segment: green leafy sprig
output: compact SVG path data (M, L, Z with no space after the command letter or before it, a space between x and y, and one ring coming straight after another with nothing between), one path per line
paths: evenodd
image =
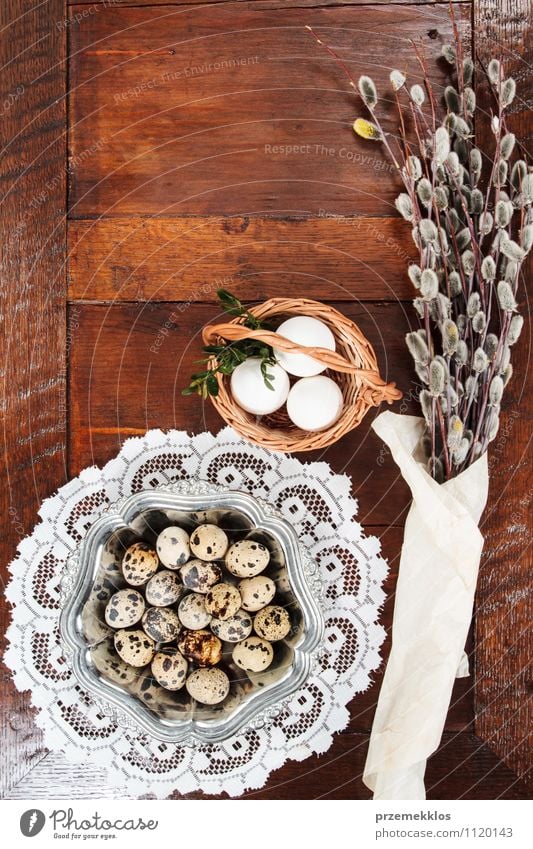
M265 384L270 390L274 389L272 382L274 377L268 370L276 361L272 347L258 340L252 339L244 339L225 344L205 345L202 350L208 355L197 362L207 364L205 369L191 375L190 385L182 390L182 395L188 395L197 394L205 400L209 395L217 396L219 392L219 385L216 375L220 374L226 376L231 375L236 367L251 357L260 359L261 363L260 368ZM267 323L261 321L242 304L240 300L227 290L221 289L216 292L222 307L229 315L242 318L242 324L252 330L263 329L271 329Z

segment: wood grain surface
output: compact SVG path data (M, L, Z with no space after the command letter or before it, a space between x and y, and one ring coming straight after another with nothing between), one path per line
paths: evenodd
M532 325L527 288L531 284L533 265L530 255L519 291L519 302L526 321L519 343L513 350L514 376L505 397L502 425L489 455L491 484L489 502L484 516L482 530L486 539L478 586L476 609L476 731L518 774L527 777L533 790L532 754L533 750L533 668L531 651L533 627L533 561L531 545L533 538L533 489L531 479L532 466L533 372L531 367ZM509 124L531 157L533 153L533 118L531 109L533 53L531 10L524 4L494 0L481 0L475 7L475 27L479 59L485 65L494 54L503 61L508 72L517 79L518 95L511 109ZM492 104L487 94L484 78L480 76L478 95L488 114L476 129L485 148L492 144L488 117Z
M3 519L0 535L0 573L3 586L7 578L7 565L15 553L17 543L32 530L40 502L65 480L66 401L65 322L66 281L65 276L66 127L65 96L66 86L65 37L53 24L64 14L63 0L51 0L30 6L15 0L4 0L0 5L1 120L0 217L1 271L0 303L1 345L1 407L0 508ZM44 755L40 731L35 728L27 694L17 692L4 665L0 667L1 693L0 771L4 788L19 782ZM5 602L0 608L0 627L3 635L11 614Z
M385 99L392 97L388 77L392 63L419 78L410 39L419 39L432 66L451 30L445 6L370 6L264 10L253 4L239 4L238 11L223 4L189 8L180 7L105 9L71 30L71 171L70 216L139 214L253 214L317 216L321 208L332 214L390 215L400 182L380 148L355 137L351 125L360 108L338 68L304 28L307 23L331 41L349 65L352 76L371 71ZM439 63L433 76L437 91L442 89L445 68Z
M8 330L2 364L5 462L2 496L12 521L2 541L2 569L13 554L16 540L31 530L39 502L69 476L115 455L124 439L153 427L217 431L222 424L210 405L179 394L199 356L201 327L216 318L215 289L224 285L249 302L289 292L331 302L357 322L375 346L383 376L396 381L406 394L397 411L415 414L413 375L403 335L416 324L404 269L412 252L409 230L392 207L398 183L380 148L355 139L350 125L360 110L339 68L313 42L303 28L309 23L332 43L347 62L354 77L368 70L388 101L390 68L413 69L411 37L421 40L431 66L451 32L446 3L345 0L250 0L228 3L200 0L46 1L30 12L23 0L4 0L0 12L14 37L3 44L3 143L9 144L2 163L3 315ZM487 538L469 646L475 676L457 680L441 746L427 766L428 799L531 798L532 673L531 668L531 453L531 328L525 288L521 296L527 327L512 354L516 369L491 457L491 495L482 528ZM120 798L124 792L108 785L101 769L67 763L61 754L45 752L26 694L16 693L4 669L0 741L4 798ZM365 531L379 537L390 568L382 620L388 632L382 656L388 655L400 545L409 497L390 457L370 428L372 410L359 429L317 456L350 475ZM368 689L350 703L350 724L323 756L286 764L252 798L368 798L361 777L383 666ZM517 77L521 96L513 108L512 127L526 145L531 143L531 23L527 0L477 0L455 4L466 41L472 36L481 63L496 48ZM476 128L486 144L490 109L478 67L477 94L485 111ZM68 146L66 150L65 44L68 37L69 100ZM65 208L68 199L68 276L65 280ZM445 80L440 61L433 79L438 89ZM1 624L4 630L9 613L2 605Z
M414 255L406 240L409 236L408 224L399 218L324 217L290 220L274 220L252 217L132 218L71 221L69 227L69 297L73 300L109 301L155 301L216 302L216 289L224 286L246 301L257 301L291 292L294 297L323 298L326 289L331 300L348 301L406 300L412 295L412 286L405 273L406 264Z

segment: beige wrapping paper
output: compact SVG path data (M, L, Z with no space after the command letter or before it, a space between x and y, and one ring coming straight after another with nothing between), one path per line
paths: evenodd
M464 647L470 623L483 539L478 526L488 495L488 467L486 454L457 477L441 485L437 484L414 457L424 426L423 419L384 412L373 422L373 428L389 447L393 457L411 490L413 501L406 521L395 600L392 634L392 647L378 701L363 778L364 782L374 793L374 799L425 799L424 775L427 759L439 745L449 705L454 679L468 673Z

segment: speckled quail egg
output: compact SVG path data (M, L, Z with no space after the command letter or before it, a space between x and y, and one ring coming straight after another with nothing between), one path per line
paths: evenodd
M193 559L180 568L180 573L183 583L186 588L198 593L207 593L211 587L221 581L222 577L222 571L220 567L214 563L210 562L205 562L198 559Z
M159 684L166 689L176 691L182 688L185 683L188 666L186 659L175 649L168 648L164 651L156 653L152 661L151 670L154 677Z
M229 572L238 577L243 578L254 577L263 571L269 563L270 558L270 554L265 545L256 541L248 539L243 539L233 544L229 549L226 555L225 563Z
M217 704L223 701L227 696L230 689L230 685L228 677L224 671L218 668L211 668L209 669L199 669L194 671L188 678L186 684L187 690L191 697L202 704L211 705Z
M232 653L232 657L237 666L246 671L255 672L261 672L267 669L271 664L274 656L273 647L267 640L254 636L250 636L235 646Z
M114 637L114 642L115 648L120 657L128 664L135 667L142 667L150 663L154 654L155 647L154 642L144 631L138 630L129 631L127 630L118 630Z
M156 543L156 550L163 565L169 569L177 569L187 562L190 556L189 536L185 530L178 526L173 526L165 528L158 536Z
M122 562L122 569L123 575L128 584L135 586L140 586L146 583L157 571L159 564L159 560L156 551L147 544L143 542L137 542L128 547L124 555Z
M181 629L181 624L176 612L169 608L155 607L151 607L147 609L142 618L142 626L146 634L158 643L165 643L176 639Z
M274 641L280 640L287 636L291 628L291 624L289 614L283 607L275 605L269 605L258 612L254 619L254 630L258 636L267 640Z
M253 624L251 616L244 610L240 609L235 615L227 619L223 619L213 618L210 625L212 632L223 641L235 643L241 641L251 633Z
M193 631L185 630L181 635L178 641L178 647L183 656L188 660L195 663L200 666L214 666L219 663L222 657L222 644L219 638L207 630L197 630Z
M206 628L209 624L212 617L206 610L205 605L205 596L198 593L190 593L183 598L180 603L178 609L178 615L181 622L184 627L190 630L197 630Z
M179 600L183 593L183 587L176 573L169 570L162 570L152 577L146 585L145 590L146 601L151 605L158 607L165 607L175 603Z
M238 587L242 600L242 606L245 611L254 612L258 611L270 603L274 597L276 590L275 582L270 578L261 575L255 577L243 579L238 583Z
M206 609L210 614L218 619L225 620L235 615L241 606L241 597L237 588L230 584L226 583L219 583L210 589L205 597L205 603Z
M197 527L192 533L190 539L190 547L195 557L205 561L213 561L222 558L228 549L229 541L227 536L223 530L217 526L212 524L204 524Z
M143 596L137 591L129 588L120 590L112 595L105 609L105 620L107 624L117 629L129 627L137 623L141 619L145 609L145 602Z

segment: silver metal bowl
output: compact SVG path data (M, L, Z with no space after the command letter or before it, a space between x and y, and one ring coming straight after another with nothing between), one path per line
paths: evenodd
M184 481L135 494L111 505L91 527L79 547L68 560L62 580L62 609L60 619L60 635L64 653L81 685L90 692L103 714L113 716L119 723L139 728L159 740L190 745L221 741L250 726L259 727L279 712L283 703L307 680L322 644L324 631L323 615L318 601L322 587L317 564L299 541L293 528L273 505L244 493L229 491L202 481ZM153 679L148 668L136 670L123 663L114 650L112 631L105 623L104 610L110 595L125 585L120 568L121 557L126 547L141 538L152 543L162 528L174 523L191 529L201 522L214 522L224 528L233 540L247 537L263 542L270 549L271 561L265 573L276 581L276 600L290 609L292 628L286 639L275 644L275 659L265 673L246 674L225 657L225 668L231 679L230 694L224 702L211 708L192 701L185 689L175 692L164 690Z

